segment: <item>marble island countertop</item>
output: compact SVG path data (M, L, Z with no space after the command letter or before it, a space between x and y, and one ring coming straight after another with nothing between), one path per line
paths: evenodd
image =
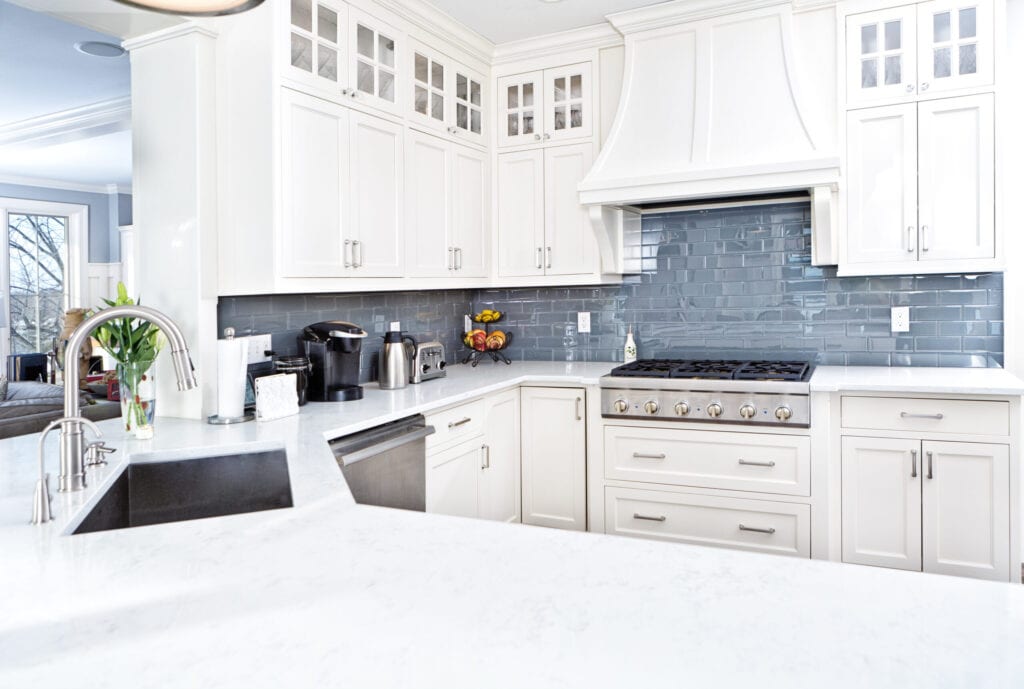
M78 494L55 494L56 522L40 527L28 526L37 435L0 442L0 687L446 687L824 687L1011 687L1024 678L1024 587L1002 584L376 508L355 505L325 439L519 384L594 384L611 364L520 364L454 368L447 379L387 393L369 385L363 402L306 406L298 417L221 428L181 419L160 419L153 441L127 440L116 420L101 424L111 445L120 449L109 465L90 474L90 488ZM128 462L154 452L166 457L271 447L287 449L295 508L75 536L65 535ZM49 441L48 468L56 474L55 435Z

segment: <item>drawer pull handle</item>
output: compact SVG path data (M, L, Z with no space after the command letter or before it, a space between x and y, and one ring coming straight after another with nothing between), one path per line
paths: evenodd
M747 531L768 534L773 534L777 531L774 527L770 527L766 528L745 526L744 524L739 524L739 530L743 531Z
M914 413L904 412L906 411L900 413L901 418L911 418L928 419L941 420L944 418L944 414L940 413L930 414Z
M458 421L449 422L448 427L450 429L456 428L471 422L472 419L470 417L466 417Z
M652 521L661 522L665 522L667 518L664 516L652 516L642 515L638 513L634 513L633 517L634 519Z
M581 408L582 398L578 397L575 400L575 417L577 421L582 421Z
M633 457L637 459L650 459L661 460L666 458L666 454L662 453L644 453L634 452Z
M927 479L933 479L933 453L929 450L926 454L928 463L927 470Z
M741 465L753 466L772 467L776 466L776 462L772 460L762 462L760 461L750 461L742 459L739 459L738 462Z
M917 465L918 450L911 450L912 462L912 469L911 478L917 478L918 474Z

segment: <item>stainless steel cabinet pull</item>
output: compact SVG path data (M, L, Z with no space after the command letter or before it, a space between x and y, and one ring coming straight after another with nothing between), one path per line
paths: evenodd
M487 444L481 445L481 469L486 469L490 468L490 448Z
M750 461L742 459L739 459L738 462L741 465L755 466L772 467L776 466L776 462L771 460L762 462L758 461Z
M449 246L448 251L448 270L454 270L454 248Z
M576 420L578 421L582 420L581 409L582 398L577 397L575 401L575 412Z
M746 531L769 534L774 534L777 530L773 527L764 528L758 527L750 527L743 524L738 525L740 531Z
M546 247L547 257L547 261L546 266L549 270L552 266L552 250L550 246Z
M542 247L538 247L537 250L537 266L536 264L537 269L543 269L543 251Z
M918 454L917 450L911 450L912 462L912 469L911 478L915 478L918 476L917 467L917 458Z
M454 248L455 254L455 270L461 270L463 265L462 262L462 249L458 247Z
M358 268L362 266L362 242L358 240L353 240L352 244L353 250L353 267Z
M914 240L914 226L907 226L907 251L911 253L915 251Z
M906 411L900 413L901 418L912 418L929 419L940 420L944 418L944 415L941 413L930 414L916 413L904 412Z
M651 521L664 522L667 518L664 516L652 516L642 515L638 513L634 513L633 517L634 519Z
M351 247L352 241L345 239L344 242L343 256L344 260L344 267L349 268L353 267L350 257L352 251Z
M930 451L926 452L927 462L927 479L933 479L933 453Z
M548 133L546 133L543 135L543 139L545 140L549 140L551 137L552 136Z
M913 84L907 84L905 88L905 89L907 93L911 93L915 90L913 89L915 88Z
M458 421L449 422L448 427L450 429L454 428L459 427L468 423L472 421L471 417L466 417Z
M928 225L922 225L921 232L921 239L920 243L922 252L929 252L928 240Z
M540 134L538 133L536 134L534 134L534 139L538 141L542 138Z
M658 459L658 460L666 458L666 454L662 453L644 453L634 452L632 457L639 459Z
M921 91L926 91L928 90L930 85L929 82L923 82L920 87Z

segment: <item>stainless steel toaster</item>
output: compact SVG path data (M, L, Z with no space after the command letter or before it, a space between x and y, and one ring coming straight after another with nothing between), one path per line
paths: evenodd
M416 349L410 381L412 383L420 383L427 380L446 376L445 346L439 342L418 343Z

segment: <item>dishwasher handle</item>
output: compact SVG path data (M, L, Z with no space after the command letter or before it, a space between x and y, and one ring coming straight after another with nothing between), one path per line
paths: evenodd
M387 438L377 443L353 452L336 451L336 458L340 460L343 466L349 466L356 463L385 453L407 444L421 440L436 432L432 425L423 427L413 427L409 432Z

